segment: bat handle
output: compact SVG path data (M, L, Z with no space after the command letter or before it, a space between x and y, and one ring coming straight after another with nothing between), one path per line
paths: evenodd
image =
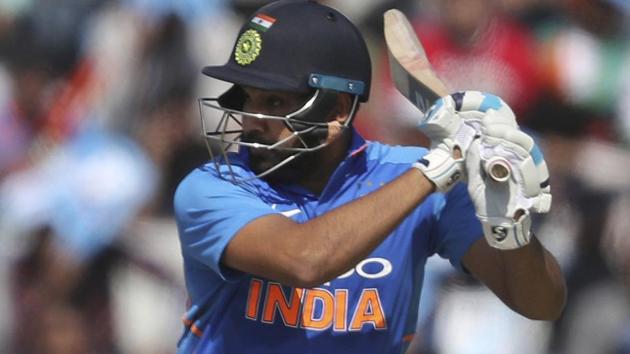
M499 157L493 157L486 161L485 166L486 172L494 181L502 183L508 181L510 177L511 173L511 169L510 164L505 158Z

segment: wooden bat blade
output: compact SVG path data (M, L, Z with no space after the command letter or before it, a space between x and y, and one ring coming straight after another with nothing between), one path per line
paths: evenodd
M424 112L439 98L449 93L446 87L434 72L422 46L416 36L415 32L404 14L398 10L392 9L384 12L384 33L390 59L390 67L394 83L398 90L419 109Z

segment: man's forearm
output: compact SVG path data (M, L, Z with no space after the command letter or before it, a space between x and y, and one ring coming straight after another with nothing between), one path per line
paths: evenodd
M554 258L539 242L536 237L532 237L530 244L516 250L500 251L505 267L504 277L509 305L526 317L539 320L553 320L558 318L563 310L566 299L566 286L559 266Z
M321 269L314 283L327 281L344 272L369 255L402 220L421 202L435 190L433 185L418 169L412 169L400 177L376 191L365 196L353 202L337 208L318 218L314 219L302 225L309 235L318 236L309 240L308 258L312 263L312 268Z
M312 287L330 280L343 273L368 256L400 223L414 208L433 192L435 187L418 169L412 168L391 182L375 191L304 223L300 224L281 216L273 215L254 220L244 227L228 244L222 262L232 268L278 281L288 285L303 287Z

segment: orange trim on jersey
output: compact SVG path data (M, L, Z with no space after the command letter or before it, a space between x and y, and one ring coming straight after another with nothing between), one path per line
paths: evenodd
M203 331L199 329L196 325L192 325L190 328L191 332L195 335L199 337L202 337L203 335Z
M192 333L199 337L203 336L203 331L196 326L192 320L186 318L182 318L182 321L186 328L189 328Z
M406 335L402 338L403 342L408 342L412 341L415 335L415 333L411 333L411 334Z
M364 144L355 150L350 153L350 157L354 157L363 152L367 149L368 145L366 144L368 143Z

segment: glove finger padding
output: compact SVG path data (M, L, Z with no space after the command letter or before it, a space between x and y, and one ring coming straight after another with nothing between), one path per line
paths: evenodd
M464 91L440 98L426 113L418 125L418 129L422 131L431 141L431 149L443 144L451 153L457 146L464 157L473 139L481 134L486 125L502 125L514 128L518 127L514 113L506 103L497 96L476 91Z
M483 135L472 143L465 160L468 177L468 190L476 209L477 215L482 224L486 240L493 247L501 249L512 249L520 247L530 242L530 212L548 212L551 202L551 196L548 181L548 171L541 152L531 137L519 130L504 124L492 125L484 124ZM499 157L509 164L511 174L506 181L498 182L488 176L486 170L488 162Z
M482 159L488 160L495 156L500 156L506 160L512 168L512 177L515 182L522 186L523 196L528 200L522 204L529 210L539 213L545 213L549 211L551 204L551 199L548 169L542 153L531 137L521 131L501 125L494 125L484 129L485 134L481 145L482 151Z
M525 196L530 197L537 196L540 192L540 186L537 168L532 157L529 152L529 148L533 145L533 140L528 136L520 131L512 129L503 129L503 127L491 127L486 130L487 135L482 137L481 152L481 158L486 161L496 156L500 156L509 162L512 172L510 178L523 186L523 192Z
M437 191L446 192L452 188L458 180L465 179L463 162L467 148L475 136L475 130L465 125L454 109L454 102L451 96L445 96L437 101L427 112L417 127L431 140L431 150L413 166L422 171L425 176L435 184ZM455 149L459 149L461 156L456 158Z
M465 122L477 128L481 128L481 125L506 125L514 128L518 128L518 126L515 115L509 106L500 98L494 95L477 91L456 92L452 95L456 111L458 111Z
M456 145L462 152L465 157L465 152L468 147L474 138L476 134L475 130L471 127L466 125L455 109L455 103L452 96L446 96L441 98L428 110L419 124L418 129L422 131L431 141L431 147L433 148L442 143L452 152Z
M524 200L521 186L518 181L521 178L513 176L520 173L516 168L512 168L512 174L507 182L498 182L488 177L485 171L485 167L486 161L483 157L484 152L491 151L488 147L482 144L482 140L478 139L472 144L466 159L466 167L469 173L470 177L468 184L468 189L476 208L478 214L486 216L490 215L494 216L509 217L513 217L519 209L524 210L528 209L527 202Z

